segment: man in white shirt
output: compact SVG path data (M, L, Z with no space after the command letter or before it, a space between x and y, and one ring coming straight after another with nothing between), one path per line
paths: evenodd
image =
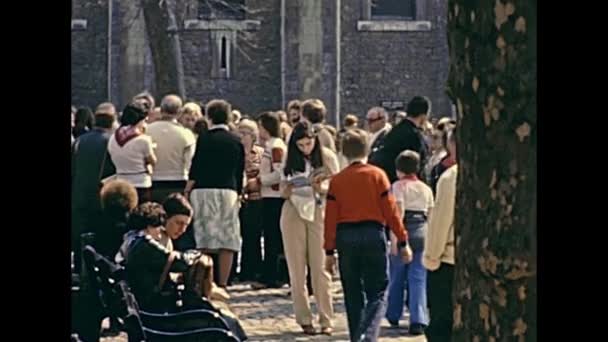
M152 178L153 183L152 196L153 201L161 203L170 193L177 192L183 192L188 178L188 174L193 156L195 151L195 145L196 141L193 133L179 124L177 120L178 115L182 106L182 101L177 95L166 95L161 102L161 119L152 123L148 127L147 132L152 138L156 146L155 153L158 159Z
M370 145L370 156L380 149L381 149L383 144L384 138L387 134L393 127L388 122L388 115L385 109L381 107L371 107L366 116L367 123L370 134L369 147Z

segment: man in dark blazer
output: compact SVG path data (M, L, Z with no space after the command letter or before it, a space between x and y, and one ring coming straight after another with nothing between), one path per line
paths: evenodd
M74 143L72 153L72 244L72 251L74 251L74 261L77 274L80 270L80 234L87 232L92 232L96 230L93 225L97 223L101 210L99 194L99 188L100 180L116 172L110 156L106 156L108 142L112 133L112 127L116 118L115 107L110 103L102 103L97 108L95 114L95 124L92 130L80 136Z
M390 130L384 138L383 145L380 149L370 156L369 163L377 166L383 169L386 173L391 183L395 182L397 179L395 168L395 159L403 150L411 150L420 154L422 166L428 157L427 148L420 129L426 121L431 108L430 100L426 97L416 96L408 103L406 118ZM422 174L418 174L420 179L425 179Z

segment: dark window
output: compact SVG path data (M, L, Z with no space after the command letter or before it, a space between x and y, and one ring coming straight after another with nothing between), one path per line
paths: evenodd
M415 20L416 14L416 0L371 0L371 13L372 19L384 19Z
M220 49L221 56L220 65L220 69L227 69L227 60L228 56L226 55L228 54L227 47L228 49L226 37L222 37L221 40L221 51Z
M245 0L199 0L199 19L230 19L245 20Z

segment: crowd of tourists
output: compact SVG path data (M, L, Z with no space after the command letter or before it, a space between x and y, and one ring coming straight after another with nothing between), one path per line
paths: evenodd
M93 112L87 108L72 108L72 247L75 273L81 273L81 234L95 233L94 249L126 270L126 280L140 307L150 312L173 312L187 308L211 308L221 313L230 323L231 330L241 341L248 338L230 307L230 284L245 283L254 290L289 287L295 319L304 334L333 334L334 311L331 284L334 275L339 275L344 295L350 341L377 341L383 318L393 327L398 327L406 309L409 313L409 335L426 335L428 342L449 341L452 324L451 292L454 263L454 240L453 225L457 168L456 122L450 118L431 119L431 104L428 98L415 95L404 110L390 113L383 107L371 107L364 117L351 113L344 116L340 130L326 123L327 110L321 99L293 100L283 109L252 114L237 110L224 100L212 100L204 105L184 101L177 95L163 96L158 107L154 97L146 92L137 95L119 113L112 103L100 103ZM318 320L314 319L309 296L314 296ZM185 294L176 295L179 282L185 285ZM119 322L111 321L111 329L119 329Z

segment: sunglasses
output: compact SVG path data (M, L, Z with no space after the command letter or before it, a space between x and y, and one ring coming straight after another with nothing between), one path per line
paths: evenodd
M384 119L380 117L376 118L368 118L366 119L368 123L371 123Z

